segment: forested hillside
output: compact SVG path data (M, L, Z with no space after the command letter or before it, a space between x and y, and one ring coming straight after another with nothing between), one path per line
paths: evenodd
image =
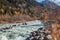
M0 0L0 23L25 22L25 21L31 21L31 20L35 20L38 19L38 20L44 19L44 18L42 18L42 14L45 14L45 15L50 15L52 18L51 19L53 19L52 14L54 16L56 15L56 13L59 14L60 11L60 9L59 9L60 7L54 3L50 1L43 1L42 3L38 3L38 2L36 2L35 0ZM47 13L47 14L44 13ZM43 17L45 17L43 16ZM50 18L49 19L50 19Z

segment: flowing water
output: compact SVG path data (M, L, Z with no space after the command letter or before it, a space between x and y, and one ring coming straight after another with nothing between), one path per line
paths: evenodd
M43 27L41 23L39 24L41 25L29 26L18 26L14 27L11 29L0 31L0 40L24 40L28 37L29 37L30 32L34 31L41 27ZM0 23L0 28L4 27L5 26L7 25L1 24Z

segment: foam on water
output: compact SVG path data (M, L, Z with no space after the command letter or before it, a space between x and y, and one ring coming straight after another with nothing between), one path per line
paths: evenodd
M13 27L13 28L8 30L4 30L2 33L0 30L0 40L24 40L28 37L29 37L30 32L34 31L41 27L44 27L42 26L16 26L18 27ZM40 25L42 25L41 23ZM0 26L2 26L1 24ZM35 21L35 23L36 23L36 22ZM3 23L3 25L4 25L4 24ZM5 24L5 26L6 26L6 25Z
M2 35L1 38L1 40L8 40L6 36Z

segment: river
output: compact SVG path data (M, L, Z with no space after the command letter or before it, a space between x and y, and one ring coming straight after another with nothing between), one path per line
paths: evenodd
M30 32L36 31L38 28L43 27L41 22L40 22L40 25L37 25L35 24L35 26L17 26L17 27L14 27L12 29L7 29L7 30L0 31L0 40L25 40L27 37L29 37ZM0 28L4 27L3 25L7 26L5 24L0 24ZM36 23L36 22L33 22ZM38 22L37 23L38 23ZM31 23L32 24L32 23Z

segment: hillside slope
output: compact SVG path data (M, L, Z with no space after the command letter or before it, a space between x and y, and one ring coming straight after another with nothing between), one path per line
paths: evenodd
M49 19L54 19L56 18L52 18L57 14L55 13L59 14L60 10L60 8L59 10L60 6L59 8L56 4L50 1L46 1L48 2L44 1L41 3L39 3L34 0L33 1L31 0L0 0L0 23L7 23L18 22L22 22L36 20L40 20L45 18L42 18L42 14L49 15L51 16ZM48 14L45 14L46 13ZM52 16L52 15L53 15L54 16ZM44 16L43 15L43 17L44 17Z

